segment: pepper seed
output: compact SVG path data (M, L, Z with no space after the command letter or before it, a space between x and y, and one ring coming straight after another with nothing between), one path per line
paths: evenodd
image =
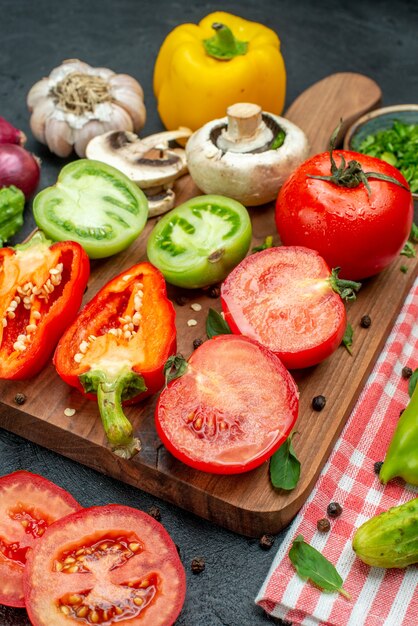
M192 560L191 565L191 570L193 574L199 574L203 572L205 568L205 561L203 557L197 557Z
M315 396L312 400L312 408L316 411L322 411L326 404L326 400L325 396L321 395L317 395L319 396Z
M402 368L402 378L407 379L408 379L412 376L413 372L413 371L410 367L406 366Z
M328 517L335 518L341 515L342 511L342 509L341 505L337 502L332 502L328 505L327 510Z
M76 410L72 408L67 408L64 410L64 414L68 417L72 417L76 412Z
M202 305L198 303L192 303L190 306L190 307L193 311L198 312L202 310Z
M263 550L267 550L271 549L274 544L275 539L274 536L267 534L264 535L259 538L259 545Z
M369 328L371 325L371 319L369 315L363 315L360 321L360 323L361 327L365 328Z
M187 325L190 327L195 326L197 325L197 321L193 319L189 319L187 322Z

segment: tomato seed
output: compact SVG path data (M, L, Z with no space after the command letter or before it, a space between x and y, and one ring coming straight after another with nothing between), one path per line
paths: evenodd
M147 588L149 585L149 581L148 579L144 579L138 586L138 588Z
M100 617L97 611L95 610L94 610L90 612L89 617L89 618L92 623L98 623L100 618Z
M84 605L83 606L76 610L76 613L77 617L86 617L87 613L88 615L89 610L88 606Z
M69 607L65 605L63 605L60 607L60 611L66 615L69 615L71 611Z
M115 612L117 615L121 615L123 612L123 610L119 607L115 607Z
M131 551L133 552L137 552L140 548L141 547L139 543L130 543L128 546Z
M76 562L76 559L72 557L67 557L64 561L65 564L74 563Z
M55 571L59 572L60 571L63 569L63 565L58 561L55 561Z
M77 594L74 594L70 596L69 595L68 602L71 605L79 604L82 602L82 598L81 596Z
M143 603L144 602L143 599L137 596L133 599L133 603L137 606L141 606Z

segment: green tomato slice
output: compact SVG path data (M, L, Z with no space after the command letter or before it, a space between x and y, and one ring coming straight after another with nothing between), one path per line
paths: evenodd
M169 283L186 288L201 288L222 281L231 270L245 257L251 243L252 233L250 217L245 207L237 201L218 195L203 195L192 199L177 207L165 215L155 226L148 240L147 252L150 262L158 268Z
M34 218L38 227L44 231L48 237L56 241L72 240L81 244L90 258L103 258L117 253L129 246L143 230L148 216L148 202L143 192L121 172L110 166L94 160L81 159L67 165L61 170L56 184L43 190L35 197L33 205Z

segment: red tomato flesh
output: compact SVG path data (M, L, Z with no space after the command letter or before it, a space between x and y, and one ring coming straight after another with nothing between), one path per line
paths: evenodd
M413 202L411 193L395 183L369 178L370 195L362 182L358 187L348 188L327 181L311 178L310 175L330 176L330 153L321 153L309 159L296 169L280 190L276 206L276 225L282 244L289 246L304 246L317 250L331 268L341 267L340 277L356 280L377 274L390 264L402 249L409 235L413 218ZM364 172L376 172L394 178L407 187L407 182L397 169L380 159L348 151L337 151L333 152L336 164L340 166L342 153L347 163L353 159L361 163Z
M288 435L296 419L298 410L298 391L292 377L273 353L248 338L231 335L220 335L204 343L191 355L186 372L183 376L172 381L161 393L156 410L156 425L158 434L166 447L176 458L197 469L213 473L227 474L244 472L259 466L274 453Z
M175 545L162 525L145 513L129 507L118 505L108 505L85 509L58 521L46 531L42 541L36 544L28 557L24 581L26 607L33 626L64 626L92 624L110 625L123 623L132 626L169 626L173 624L183 606L185 595L185 573Z
M19 607L25 607L23 588L23 575L27 552L45 532L49 525L62 517L82 508L69 493L42 477L25 471L19 471L0 478L0 603L10 606Z
M316 251L301 247L283 247L268 249L246 257L228 276L221 288L221 297L225 318L234 333L241 334L256 340L274 352L289 369L309 367L322 361L335 351L340 344L346 327L346 314L344 305L339 295L333 291L329 281L330 269Z

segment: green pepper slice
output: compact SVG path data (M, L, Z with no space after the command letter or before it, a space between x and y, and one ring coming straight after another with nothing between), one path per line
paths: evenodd
M245 207L237 201L218 195L202 195L183 203L165 215L155 226L148 240L147 251L149 261L160 270L169 283L186 288L201 288L222 281L231 270L245 257L251 243L252 231L250 217Z
M35 221L48 237L56 241L72 240L80 243L90 258L101 258L113 255L128 247L142 231L146 223L148 215L148 205L146 197L138 187L123 174L113 167L97 161L81 159L67 165L61 170L56 184L41 191L34 199L33 208Z

